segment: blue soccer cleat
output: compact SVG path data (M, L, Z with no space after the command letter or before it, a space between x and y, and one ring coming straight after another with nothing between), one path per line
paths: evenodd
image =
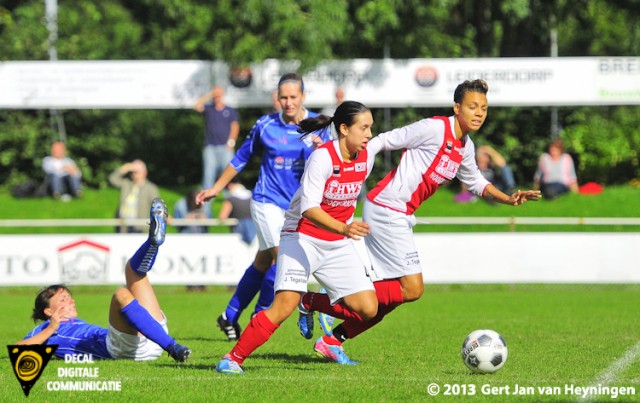
M334 322L335 318L328 314L320 312L318 318L319 323L324 333L328 336L332 336ZM321 288L318 292L322 294L326 294L325 288Z
M226 354L223 358L216 366L216 371L223 374L232 375L239 375L244 373L243 369L241 368L240 364L233 360L229 354Z
M318 356L326 358L335 362L342 365L355 365L359 363L352 360L346 355L342 346L330 345L325 342L321 336L316 342L314 346L314 350Z
M307 339L311 339L313 337L314 323L313 318L314 314L313 311L309 311L303 306L302 302L302 298L301 298L298 309L299 313L298 325L301 335Z
M153 245L159 246L164 243L166 234L166 223L168 216L168 211L165 202L160 198L156 198L151 202L150 216L149 239Z

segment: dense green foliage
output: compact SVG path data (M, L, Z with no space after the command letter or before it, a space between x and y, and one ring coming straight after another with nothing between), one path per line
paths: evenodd
M636 359L640 334L637 311L640 295L637 285L428 285L420 301L401 306L370 331L345 343L345 351L361 364L354 366L340 366L316 357L312 349L313 340L305 340L299 334L293 317L289 318L266 344L245 361L243 376L224 376L213 371L213 367L232 346L215 326L215 319L232 294L226 289L211 286L204 293L188 293L181 287L155 287L172 335L192 349L193 353L188 363L177 364L166 355L152 362L106 361L91 364L66 364L60 360L51 360L26 400L12 371L6 348L0 349L0 394L5 402L43 401L60 402L134 401L139 402L325 402L330 399L345 402L542 402L584 401L583 397L565 392L565 385L586 387L600 383L604 386L635 387L635 395L610 400L610 395L595 395L590 401L638 401L640 368ZM495 329L503 335L509 349L509 357L504 367L493 375L473 375L464 365L460 356L462 341L469 332L482 328ZM37 287L0 288L0 298L3 302L0 318L3 324L2 345L8 345L22 338L34 326L29 317ZM106 326L108 305L113 287L72 287L79 315L90 322ZM121 381L121 392L71 392L46 390L48 381ZM482 385L514 389L516 384L522 387L534 387L536 393L526 396L482 394ZM99 368L99 378L67 378L58 376L57 368ZM549 396L543 394L536 388L560 386L561 393ZM428 396L427 388L432 382L440 385L440 395ZM477 394L470 396L461 389L475 384ZM239 322L244 328L249 320L246 312ZM445 394L446 384L459 387Z
M57 52L59 60L151 60L178 59L223 60L236 67L270 58L302 60L302 70L328 59L375 58L502 57L541 57L550 55L552 32L557 29L558 56L635 56L640 54L640 0L516 0L494 1L451 0L358 0L314 0L298 1L228 0L212 2L199 0L107 0L99 2L59 2ZM141 158L148 162L154 182L173 188L200 183L202 124L199 114L186 110L67 110L62 111L71 155L80 163L86 182L93 187L105 187L108 172L126 159ZM569 150L577 157L580 182L597 181L609 184L623 183L639 176L640 116L637 106L559 108L559 122ZM510 158L520 184L529 184L538 158L550 136L551 116L550 108L493 108L483 130L474 137L477 143L490 143ZM45 110L0 110L0 187L18 183L26 177L41 178L40 161L58 132ZM0 61L48 59L48 33L44 21L44 2L40 0L0 1ZM450 109L405 109L375 111L377 130L400 126L426 116L450 113ZM242 138L263 111L255 109L241 110ZM391 165L377 164L378 176ZM255 167L247 172L249 183L255 176Z

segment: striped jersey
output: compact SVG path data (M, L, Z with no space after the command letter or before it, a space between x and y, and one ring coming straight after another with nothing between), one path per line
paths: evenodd
M376 204L410 215L426 200L434 194L439 186L457 177L471 192L481 196L489 183L481 174L476 164L474 144L468 134L458 141L454 134L454 117L442 117L438 116L421 120L412 124L382 134L375 138L392 139L405 149L398 165L367 194L367 199Z
M295 194L291 202L290 208L286 211L283 232L299 232L320 239L330 241L345 239L344 235L338 234L319 227L306 218L302 217L302 213L311 208L320 207L332 217L347 224L352 221L359 194L362 188L364 181L369 174L373 165L375 155L379 148L375 148L375 152L369 153L368 148L358 153L355 159L350 162L343 161L339 149L339 140L324 144L311 154L301 182L301 186Z
M230 164L240 173L255 154L262 157L258 180L253 190L253 199L259 202L273 204L283 209L287 209L294 193L298 189L306 161L313 150L312 135L307 136L301 140L301 135L297 131L298 125L285 123L280 112L262 116L254 125L247 138L237 151ZM320 136L323 143L330 140L331 136L329 129L313 134ZM306 111L305 118L318 116L316 113Z

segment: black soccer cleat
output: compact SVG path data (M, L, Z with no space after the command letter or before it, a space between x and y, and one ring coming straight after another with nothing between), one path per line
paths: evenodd
M217 325L221 330L227 337L229 341L237 341L241 333L241 326L237 323L232 323L227 320L222 314L217 319Z
M175 343L169 347L167 351L172 358L177 362L183 362L187 361L191 354L191 350L186 346L181 345L177 343Z

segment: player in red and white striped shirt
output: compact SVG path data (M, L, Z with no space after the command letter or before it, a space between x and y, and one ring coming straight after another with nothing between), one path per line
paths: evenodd
M373 120L370 110L358 102L346 101L339 106L333 118L322 116L306 119L299 123L301 132L308 134L334 123L340 139L324 144L311 154L301 180L301 186L295 194L286 213L277 262L277 271L275 285L276 294L272 306L256 315L251 321L232 350L216 366L216 371L227 374L242 374L242 363L253 351L266 342L277 329L298 307L301 295L307 291L307 280L311 273L324 286L337 316L362 321L375 317L377 312L377 297L371 282L352 242L369 234L369 227L366 223L353 221L355 206L364 181L371 171L374 153L368 154L367 146L372 136L371 128ZM323 355L345 364L353 363L343 353L341 347L321 346Z
M406 148L397 167L376 185L368 194L363 210L363 220L371 226L371 233L364 239L372 265L369 273L374 283L379 303L377 317L365 322L349 319L333 329L326 330L324 338L340 345L347 339L355 337L381 321L383 317L402 303L415 301L423 295L424 285L420 261L413 237L413 226L417 223L413 213L422 203L435 193L439 186L457 177L474 194L505 204L519 206L529 200L539 200L540 192L535 190L517 191L510 195L504 194L482 176L475 162L475 150L469 134L480 129L487 116L488 103L487 99L488 85L482 80L464 81L454 91L454 116L428 118L375 137L403 143Z

